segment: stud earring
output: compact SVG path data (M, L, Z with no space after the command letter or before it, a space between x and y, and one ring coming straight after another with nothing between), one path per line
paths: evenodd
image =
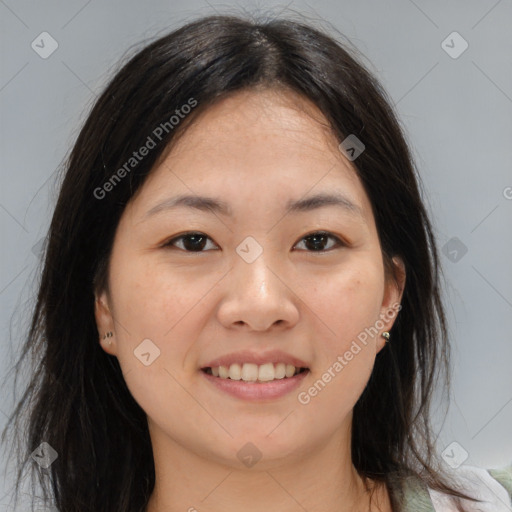
M390 338L390 333L387 331L383 331L385 332L382 332L381 336L385 338L386 341L384 342L388 343Z
M113 336L113 332L112 331L108 331L108 333L107 331L103 337L103 339L110 338ZM110 340L109 339L108 344L111 345L112 341Z

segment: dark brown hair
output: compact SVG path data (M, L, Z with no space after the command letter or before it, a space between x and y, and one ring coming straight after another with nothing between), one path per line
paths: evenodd
M124 209L173 141L209 106L234 92L255 87L279 88L296 92L313 102L324 114L340 142L353 133L366 147L353 164L371 202L387 271L392 272L391 258L396 255L404 261L407 277L401 309L391 332L392 342L378 354L371 377L353 412L352 459L360 475L385 483L390 491L394 510L400 509L402 483L412 474L433 488L461 497L438 463L430 422L430 401L438 376L448 377L449 348L445 316L440 296L440 268L435 240L420 189L421 183L399 123L380 84L356 58L357 52L307 23L289 19L255 20L229 15L200 18L146 45L120 67L92 108L63 167L64 176L47 239L38 296L27 337L15 368L17 372L30 353L34 358L30 382L7 425L2 440L14 421L17 435L18 475L16 491L27 466L61 512L144 512L155 482L154 463L146 416L128 391L117 359L105 353L99 343L94 314L94 292L107 286L109 257L117 225ZM112 178L158 126L166 126L156 147L117 181ZM58 454L58 459L44 471L29 456L45 440ZM175 130L168 121L182 106L193 102L197 104Z

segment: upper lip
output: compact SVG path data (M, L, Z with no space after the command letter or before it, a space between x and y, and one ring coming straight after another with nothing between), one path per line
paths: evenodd
M291 355L280 350L273 350L265 352L256 352L248 350L245 350L218 357L201 367L202 369L223 366L228 367L232 364L237 363L241 365L245 363L251 363L261 365L268 363L278 364L279 363L291 364L298 368L307 368L307 364L298 358Z

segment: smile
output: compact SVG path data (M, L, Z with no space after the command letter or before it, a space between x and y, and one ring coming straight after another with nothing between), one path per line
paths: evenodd
M283 370L279 363L275 366L271 363L259 366L251 364L243 365L234 364L229 367L207 368L201 369L201 373L206 379L209 384L214 386L217 390L237 398L253 401L259 401L280 398L290 393L298 387L310 372L308 368L297 368L291 365L285 371L285 375L281 377ZM259 380L260 367L263 367L263 380ZM232 379L230 375L234 365L234 377L241 376L237 379ZM218 377L212 373L218 369L219 373ZM256 374L256 369L258 372L258 379L254 378ZM245 367L248 367L246 374L244 374ZM252 380L244 380L244 376Z

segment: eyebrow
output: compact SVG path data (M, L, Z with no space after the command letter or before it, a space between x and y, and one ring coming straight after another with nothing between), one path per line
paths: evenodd
M228 217L233 217L233 212L229 204L222 200L212 197L193 195L180 195L165 200L152 207L145 215L145 219L161 211L166 211L181 207L192 209L214 214L219 214ZM297 200L289 200L284 209L292 213L306 212L329 206L335 206L354 216L358 216L365 220L365 216L361 207L353 202L344 195L331 193L318 193L318 194Z

